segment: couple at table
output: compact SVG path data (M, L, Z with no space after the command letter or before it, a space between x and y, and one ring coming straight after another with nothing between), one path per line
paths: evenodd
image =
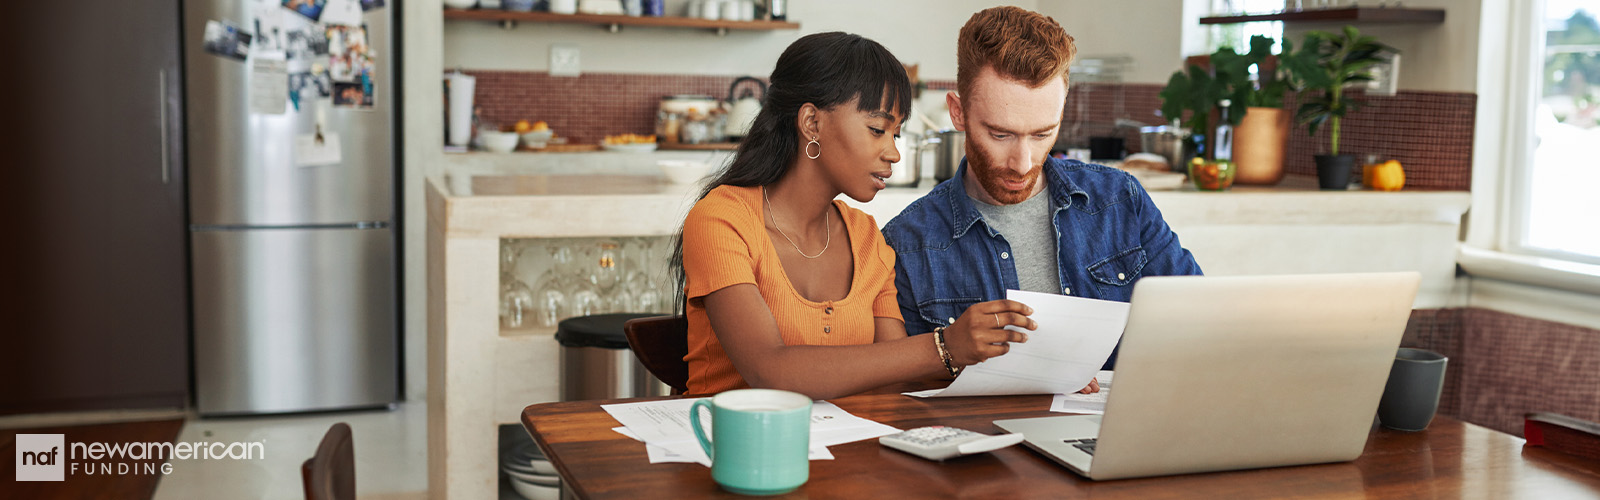
M957 90L945 97L955 127L966 132L966 158L956 175L910 205L880 232L873 218L834 199L841 193L861 203L873 199L900 159L894 142L910 109L913 91L902 64L880 44L859 36L835 32L804 36L783 51L772 74L764 106L729 167L711 182L684 222L673 264L688 321L688 390L695 395L746 387L782 388L820 399L839 397L898 382L956 375L961 368L1007 353L1010 343L1027 342L1027 334L1004 327L1038 328L1027 305L1003 298L1007 288L1127 302L1140 276L1200 274L1200 270L1137 181L1116 169L1049 157L1064 111L1074 40L1051 18L1016 7L996 7L976 13L959 33ZM1099 390L1093 381L1083 392Z

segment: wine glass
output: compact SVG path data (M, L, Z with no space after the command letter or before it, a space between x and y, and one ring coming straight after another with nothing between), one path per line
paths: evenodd
M568 292L570 312L573 316L585 316L607 312L609 304L602 296L599 284L600 273L596 271L599 261L598 248L591 244L577 245L581 249L577 254L573 264L569 266L570 278Z
M551 257L549 266L539 279L539 288L534 294L538 309L538 324L543 327L557 327L561 319L567 318L568 306L568 295L566 291L569 287L567 282L566 273L572 262L571 250L567 246L551 241L544 244Z
M509 328L520 328L532 319L535 307L534 295L531 289L516 276L515 271L524 247L512 240L502 239L501 244L500 260L501 272L500 317L502 326Z

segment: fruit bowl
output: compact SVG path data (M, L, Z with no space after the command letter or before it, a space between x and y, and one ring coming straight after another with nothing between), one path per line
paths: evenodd
M525 132L521 134L521 139L524 146L533 149L545 148L553 136L553 132L547 129L541 130Z
M1190 180L1199 191L1221 191L1229 189L1233 182L1237 169L1231 161L1225 160L1213 160L1209 161L1197 158L1190 162L1188 172Z

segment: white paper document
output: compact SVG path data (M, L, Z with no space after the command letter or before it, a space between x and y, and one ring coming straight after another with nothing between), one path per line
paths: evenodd
M1113 371L1103 370L1094 375L1099 384L1100 391L1093 394L1072 393L1055 395L1051 405L1050 411L1057 412L1083 414L1104 414L1106 403L1108 399L1113 375Z
M1102 366L1119 341L1127 321L1129 303L1011 290L1007 290L1007 298L1029 305L1035 311L1031 318L1038 323L1039 329L1028 333L1028 342L1010 344L1009 353L967 367L947 388L906 394L921 397L937 397L1074 393L1083 388ZM1027 331L1011 326L1006 326L1010 330Z
M251 60L252 68L249 93L249 108L251 113L280 115L286 113L288 100L288 81L287 60L282 52L275 53L257 53Z
M689 412L695 401L706 398L695 398L603 405L603 409L625 427L613 429L646 444L651 463L678 462L692 462L710 466L711 461L699 444L691 427ZM810 457L813 461L834 458L825 447L897 433L899 429L852 415L833 404L817 400L812 407L810 442Z
M698 463L707 467L711 467L711 461L703 452L692 457L684 455L667 448L646 443L647 455L650 463ZM809 450L809 460L831 460L835 458L827 447L813 444ZM616 427L611 430L637 441L644 442L625 427Z

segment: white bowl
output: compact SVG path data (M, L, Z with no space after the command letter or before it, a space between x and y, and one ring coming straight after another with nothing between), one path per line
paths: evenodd
M559 486L545 486L533 484L512 480L510 483L514 491L523 497L530 500L557 500L561 497Z
M503 469L511 478L513 482L520 482L529 483L542 486L550 486L555 487L560 485L560 476L553 475L533 474L515 471L516 470Z
M553 464L547 460L542 458L525 458L507 457L503 463L502 468L508 471L554 476L559 475Z
M553 136L553 131L549 130L532 131L521 134L521 138L524 145L529 148L544 148Z
M705 162L681 160L661 160L657 162L664 175L674 184L689 184L697 182L707 176L710 172L710 164Z
M518 142L518 138L517 134L510 132L484 131L480 131L480 135L486 148L490 151L500 153L508 153L514 151Z

